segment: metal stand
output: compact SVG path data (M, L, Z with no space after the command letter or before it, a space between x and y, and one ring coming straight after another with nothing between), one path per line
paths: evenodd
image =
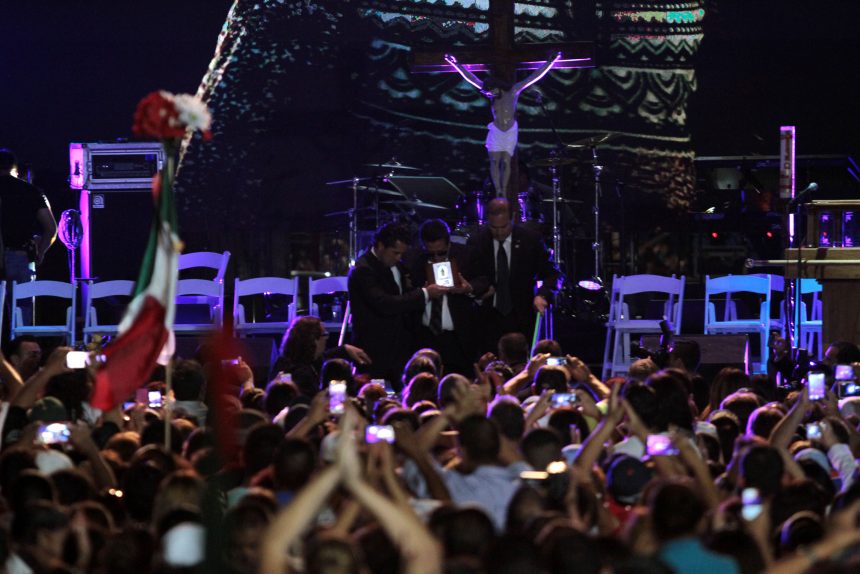
M353 206L349 214L349 256L350 266L354 265L357 258L358 238L358 187L360 179L357 176L352 179L353 202Z
M557 165L554 164L550 166L550 171L552 179L552 195L553 217L552 239L553 243L553 253L556 264L560 270L564 270L562 252L562 242L560 220L560 203L561 196L560 178Z
M598 159L597 146L593 145L591 148L593 163L594 185L594 202L593 206L594 226L594 238L592 246L594 261L594 278L599 281L601 280L600 273L600 258L601 254L600 231L600 210L599 203L601 195L601 185L600 178L603 168Z

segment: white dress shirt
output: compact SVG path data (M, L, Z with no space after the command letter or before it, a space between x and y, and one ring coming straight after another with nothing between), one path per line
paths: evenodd
M454 329L453 321L448 304L448 295L442 295L442 331L453 331ZM422 324L429 328L431 317L432 301L428 300L425 306L425 310L422 319Z

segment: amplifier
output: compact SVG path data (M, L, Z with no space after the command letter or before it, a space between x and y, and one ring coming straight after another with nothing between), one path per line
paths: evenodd
M149 189L154 175L162 168L164 160L164 150L159 142L122 142L120 143L70 143L69 148L70 170L69 182L71 188L92 190L107 189L114 191Z

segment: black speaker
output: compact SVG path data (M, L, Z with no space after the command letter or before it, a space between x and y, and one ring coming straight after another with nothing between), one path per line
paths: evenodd
M99 281L119 279L136 280L138 275L150 233L153 214L153 199L150 189L131 189L117 190L101 189L97 190L81 190L80 207L84 235L80 249L82 277L95 279Z

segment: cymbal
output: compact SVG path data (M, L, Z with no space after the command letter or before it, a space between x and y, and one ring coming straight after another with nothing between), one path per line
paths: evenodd
M347 216L351 215L353 211L352 209L347 209L349 210L344 210L340 211L330 212L323 214L324 217L331 217L342 216L347 215ZM356 210L359 212L369 211L373 211L375 209L372 207L363 207Z
M428 209L441 210L445 210L449 208L442 206L434 204L426 203L418 201L406 201L389 201L383 204L387 206L391 205L401 207L407 207Z
M567 165L577 162L576 159L564 157L549 157L545 158L541 158L533 161L528 164L528 167L549 167Z
M593 147L604 144L617 137L617 133L604 133L579 140L567 146L571 148L576 147Z
M365 166L370 167L381 168L387 170L393 170L416 171L420 171L420 168L412 167L401 164L398 162L388 162L381 164L364 164Z
M385 195L399 197L403 197L402 193L397 191L370 185L359 185L355 187L356 191L376 193L380 195ZM329 182L325 185L332 185L352 183L352 180L341 180L343 181ZM350 185L351 186L345 186L341 189L346 192L351 192L354 188ZM368 180L374 178L361 178L361 180Z
M360 177L358 178L353 178L347 179L337 180L326 182L326 185L352 185L356 181L366 181L374 179L373 177Z

